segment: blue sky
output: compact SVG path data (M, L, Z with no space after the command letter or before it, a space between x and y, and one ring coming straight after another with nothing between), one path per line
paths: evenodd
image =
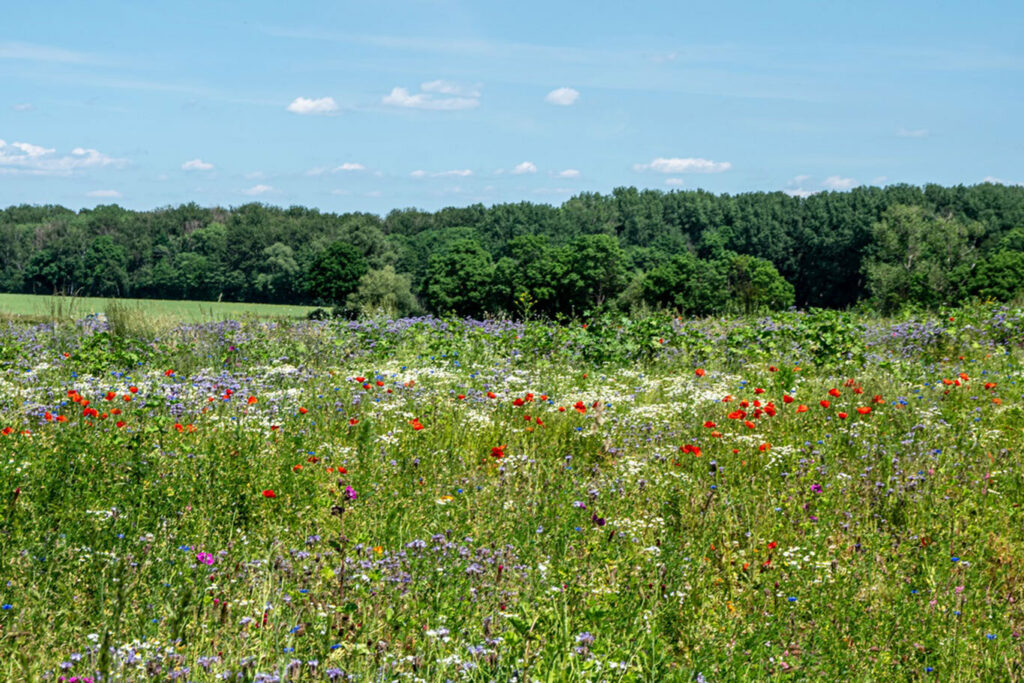
M738 192L775 189L800 194L866 184L1024 182L1024 3L1016 2L541 2L437 1L317 2L67 1L4 2L0 42L0 205L55 202L74 208L112 202L140 210L188 201L229 207L251 201L370 212L524 200L557 204L581 191L608 192L618 186Z

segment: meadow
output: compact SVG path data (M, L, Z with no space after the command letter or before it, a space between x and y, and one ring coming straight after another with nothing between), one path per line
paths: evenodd
M257 304L233 302L156 299L114 299L98 297L38 295L26 294L0 293L0 317L33 319L41 321L53 319L77 319L104 314L113 304L135 313L139 312L149 319L163 320L169 323L182 322L205 322L238 319L245 317L272 318L303 318L316 307L278 304Z
M826 311L689 320L658 313L635 319L607 316L573 324L442 319L331 321L221 321L152 328L144 316L0 325L0 680L456 681L1017 680L1024 676L1024 487L1020 453L1024 440L1024 309L977 305L928 314L881 318Z

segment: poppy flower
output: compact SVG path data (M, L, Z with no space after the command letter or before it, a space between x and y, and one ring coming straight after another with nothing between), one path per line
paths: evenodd
M456 398L461 401L465 399L465 395L463 394L458 394Z
M418 418L414 418L413 420L409 421L409 423L416 432L425 428L420 422Z
M759 447L760 452L764 452L768 451L771 447L770 443L764 442L766 443L762 443Z
M731 395L727 395L721 399L721 402L727 403L732 401L733 397Z
M173 369L169 369L164 372L165 376L169 377L174 376L175 372Z
M765 389L758 387L754 389L754 393L759 395L765 393Z
M135 394L139 391L138 387L134 386L129 386L128 390L131 394Z
M802 404L797 407L796 412L799 413L804 413L808 411L808 407L805 405L803 405Z
M488 391L486 395L490 399L496 399L497 397L495 393L491 391Z
M840 397L841 393L837 388L833 388L829 390L828 394L833 397L837 397L836 398Z
M563 412L563 414L566 410L567 409L563 406L560 406L558 409L559 412Z
M262 490L262 496L266 498L276 498L276 494L272 489Z
M773 542L769 542L767 547L769 550L773 549L777 547L777 542L771 541Z
M857 407L857 412L862 415L866 415L871 413L872 411L873 410L869 407L867 406Z
M846 419L848 416L849 415L845 412L840 412L839 411L838 416L840 419Z
M705 428L712 428L716 427L716 423L715 423L711 421L707 421L703 424Z
M880 395L875 395L872 400L873 403L878 404L882 404L885 402L883 397Z
M506 445L492 447L491 452L491 456L497 459L499 459L505 456L505 451Z
M117 421L116 423L116 427L118 428L122 428L125 427L126 423L123 421Z
M514 406L519 407L523 406L524 405L524 401L520 398L516 398L512 402Z
M769 366L768 370L770 371L768 372L777 372L777 367L773 366Z
M353 379L358 383L362 385L365 381L365 377L361 376L358 376Z
M356 418L350 418L348 422L349 426L355 426L360 421Z
M695 371L696 376L699 377L703 377L706 375L706 371L702 368L697 368Z
M586 414L587 410L586 406L581 401L577 401L573 406L575 410L581 414Z
M746 417L746 413L741 410L737 410L728 414L728 419L743 419Z
M56 421L61 423L65 423L69 420L66 416L62 415L59 415L56 417Z
M822 408L828 409L830 406L830 402L827 400L823 400L819 402L819 403Z
M253 396L249 396L248 399L248 404L250 405L254 404L258 402L257 398Z
M788 395L784 395L782 401L786 404L792 403L795 399L791 396L787 394Z
M293 472L299 472L303 470L303 466L301 464L297 464L292 467Z
M745 421L745 426L749 429L755 429L756 425L752 422L748 420L749 421Z

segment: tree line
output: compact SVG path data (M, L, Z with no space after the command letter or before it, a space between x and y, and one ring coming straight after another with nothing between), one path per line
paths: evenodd
M785 308L791 306L845 308L863 301L887 312L905 305L933 307L972 298L1011 300L1024 289L1024 187L986 183L972 186L896 185L794 197L778 192L716 195L705 191L663 191L617 188L611 194L582 193L557 206L529 202L445 208L434 212L397 208L384 217L367 213L332 213L296 206L282 208L253 203L231 208L205 208L193 203L147 211L131 211L112 204L76 212L60 206L12 206L0 212L0 291L36 293L62 292L98 296L315 304L350 313L382 309L399 315L426 311L479 317L488 314L570 316L603 307L667 307L689 315Z

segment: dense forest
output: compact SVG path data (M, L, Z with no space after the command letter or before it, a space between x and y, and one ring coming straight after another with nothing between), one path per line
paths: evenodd
M138 212L111 205L76 212L59 206L12 206L0 212L0 291L317 304L352 313L374 309L404 314L426 311L464 315L576 315L601 307L665 307L691 314L797 307L847 307L862 302L887 312L904 305L932 307L972 298L1012 299L1024 288L1024 187L986 183L967 187L893 185L794 197L781 192L717 195L702 191L667 192L619 188L607 195L584 192L558 207L528 202L424 211L402 208L382 217L365 213L336 214L295 206L286 209L253 203L233 208L204 208L195 204Z

